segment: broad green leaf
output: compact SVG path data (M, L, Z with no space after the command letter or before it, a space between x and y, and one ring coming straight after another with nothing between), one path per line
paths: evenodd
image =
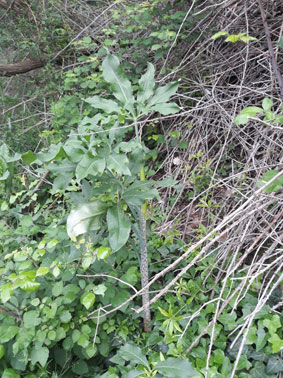
M142 205L145 201L145 200L149 200L155 198L160 198L157 189L153 188L151 188L152 184L152 183L148 181L136 181L128 187L124 192L122 196L125 201L129 204L138 206Z
M27 152L22 155L22 159L24 162L24 163L28 165L35 161L37 159L35 154L31 151L29 151Z
M220 37L228 34L229 33L225 31L221 31L219 32L218 32L212 35L212 37L210 39L214 40L219 38Z
M80 292L80 287L77 286L73 284L68 284L70 285L65 286L62 293L64 298L64 303L67 304L71 303L72 302L76 299L77 299L78 292Z
M104 296L106 291L107 291L107 287L103 284L99 284L101 285L94 286L93 291L96 295L100 295Z
M49 267L39 267L36 272L36 276L40 276L45 275L49 272Z
M265 369L265 365L264 363L260 361L256 361L253 368L249 371L250 377L253 378L275 378L274 374L268 374Z
M178 82L171 82L162 87L160 87L156 90L155 94L150 100L148 104L149 107L151 107L157 104L159 104L167 102L170 98L172 96L177 92L178 86Z
M274 180L273 183L266 187L264 190L265 193L270 193L280 191L283 186L283 175ZM264 175L262 179L258 180L258 187L260 188L263 186L280 172L277 170L271 170L267 172ZM266 319L266 321L269 321L269 319Z
M0 287L0 291L1 299L2 303L6 303L11 297L13 293L13 288L11 283L6 283Z
M144 372L136 370L132 370L129 372L124 374L125 378L134 378L144 376ZM117 377L112 377L115 378ZM110 378L112 378L111 376Z
M83 334L82 333L77 341L77 344L82 347L85 348L89 345L89 340L87 335Z
M267 336L263 328L261 327L259 327L257 331L256 349L256 351L259 351L265 346L266 342L266 336Z
M85 348L85 352L89 358L91 358L95 355L97 351L97 348L94 344L94 346L91 344L90 344Z
M57 239L53 239L49 241L46 247L47 249L51 249L55 247L59 242Z
M111 249L110 248L101 246L101 247L98 248L96 252L97 254L97 259L100 260L104 260L108 257L109 257L111 253Z
M5 349L4 345L0 345L0 359L2 359L2 358L5 354Z
M60 295L62 293L63 289L63 281L58 281L60 282L56 282L54 286L53 284L52 291L52 295L56 297Z
M180 107L175 103L171 102L172 103L161 103L151 107L151 110L154 110L162 114L163 115L175 114L179 112L180 111Z
M32 328L40 324L41 322L41 320L39 316L39 312L35 311L36 310L32 310L24 313L23 318L24 326L27 328Z
M91 308L93 305L95 301L95 295L91 292L87 293L85 293L81 296L80 301L84 306L87 310Z
M121 111L121 109L117 103L118 102L116 102L112 100L102 98L98 96L94 96L86 99L85 101L95 108L100 109L109 114L112 113L118 113L118 115Z
M3 174L2 176L1 174L0 181L6 181L9 176L10 176L10 173L7 169Z
M265 111L270 110L273 105L273 101L270 99L266 97L267 98L264 98L262 102L262 106Z
M237 125L243 125L248 123L249 121L249 116L246 114L240 114L235 118L234 123Z
M72 210L70 214L67 219L67 232L70 238L75 237L82 234L87 232L90 230L100 230L100 217L105 213L106 209L106 204L101 201L97 200L88 203L84 203L78 206L76 209Z
M225 42L229 42L236 43L239 39L241 37L240 34L236 34L238 35L229 35L225 40Z
M241 39L240 40L244 42L245 43L249 42L250 41L255 41L259 40L255 37L251 36L243 36L239 38Z
M43 368L46 364L48 359L49 354L49 350L45 347L40 347L36 346L38 347L34 347L31 353L30 359L31 357L31 362L34 366L38 361Z
M283 37L280 37L278 44L278 45L282 50L283 48Z
M138 83L139 83L140 89L137 94L137 101L143 103L149 99L153 94L155 83L154 78L155 70L154 66L150 63L148 63L147 70L145 74L141 77Z
M88 373L89 369L88 370L88 366L86 362L82 360L78 360L77 362L73 363L72 368L72 372L79 375L79 376L83 376Z
M139 347L131 344L127 344L123 346L122 346L119 351L119 356L120 356L126 361L130 361L137 364L145 366L147 368L149 368L149 364L146 357L145 356Z
M53 144L49 147L49 151L47 152L41 152L36 154L36 158L41 161L47 163L58 159L65 158L66 156L66 154L61 144L56 144L58 145Z
M2 375L1 378L20 378L20 375L13 369L9 368L5 368L5 370L4 370Z
M122 69L118 58L114 55L108 54L104 61L102 65L103 69L103 76L106 81L111 84L111 89L113 90L113 94L123 105L132 104L134 100L132 93L132 89L130 81L126 78L124 73Z
M12 339L15 335L17 335L20 330L21 329L16 326L10 326L4 325L6 326L0 326L0 343L2 344L6 343Z
M89 152L87 152L83 157L79 163L76 168L76 176L78 181L82 180L82 179L87 177L90 174L94 176L96 176L102 174L105 168L106 163L104 158L94 156Z
M110 246L114 252L120 249L125 245L128 240L131 228L131 224L127 215L117 206L113 206L112 208L108 209L107 214L107 223L109 234L109 240Z
M214 352L214 363L216 363L222 365L224 361L225 357L225 356L224 352L220 349L216 349Z
M196 377L200 375L192 368L192 367L190 363L186 360L181 359L177 358L171 358L171 357L167 359L168 360L158 362L154 367L155 371L156 370L164 376L166 377L179 378L183 378Z
M280 358L280 356L270 356L268 360L266 370L268 374L276 374L280 372L283 372L283 359Z
M77 342L81 335L81 332L79 330L75 329L72 333L72 340L74 343Z
M129 161L126 155L125 154L121 154L113 153L107 157L106 160L106 164L108 169L115 172L119 175L131 175L131 173L128 167Z
M67 310L63 311L60 315L60 319L62 323L69 323L72 318L72 317L71 313Z
M268 340L272 345L272 351L273 353L277 353L280 352L281 348L283 348L283 339L281 339L275 332Z
M155 44L151 46L151 50L154 51L155 51L161 48L163 46L160 44Z
M242 110L241 113L242 114L248 115L250 117L255 117L257 114L262 113L263 113L263 109L259 107L253 106L249 106L251 107L247 107Z
M49 164L48 169L56 174L57 177L55 179L53 183L52 192L52 194L56 193L57 190L65 190L74 176L75 172L75 168L77 166L69 161L69 160L65 159L59 164Z
M27 278L22 281L20 285L20 288L25 291L34 291L39 289L40 287L40 283L33 280L31 280Z

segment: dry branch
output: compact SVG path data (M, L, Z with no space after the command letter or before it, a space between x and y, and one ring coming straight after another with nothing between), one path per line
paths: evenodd
M32 70L44 67L47 63L48 62L48 58L46 57L42 57L44 58L40 58L28 59L17 63L0 65L0 76L13 76L19 74L23 74Z

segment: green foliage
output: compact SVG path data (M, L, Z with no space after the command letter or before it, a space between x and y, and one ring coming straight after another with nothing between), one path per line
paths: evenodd
M210 38L213 40L215 40L223 36L227 36L228 34L228 37L226 37L225 42L228 42L235 43L239 41L241 41L245 43L247 43L250 41L257 41L257 38L250 36L246 33L247 32L231 35L226 31L221 31L216 33Z
M120 366L124 377L154 377L158 373L165 377L184 378L195 377L199 377L199 374L192 367L188 361L170 357L166 361L161 353L157 360L153 359L149 361L140 348L134 345L126 344L119 351L111 360ZM129 363L124 368L125 361Z
M247 107L243 109L240 113L235 119L235 121L234 121L236 125L243 125L247 124L250 120L252 118L257 117L258 114L264 114L263 122L264 121L270 124L270 125L283 124L283 118L282 114L278 114L274 112L270 111L273 106L273 102L272 100L268 98L264 98L262 102L262 107L252 106Z

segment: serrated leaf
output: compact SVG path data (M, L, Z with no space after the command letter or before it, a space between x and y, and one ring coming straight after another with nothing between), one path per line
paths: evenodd
M130 81L126 78L124 73L120 65L119 59L115 55L109 54L105 59L102 64L103 70L103 76L106 82L110 83L113 91L113 95L124 105L131 104L135 101L132 94L132 89Z
M139 83L140 89L137 94L137 101L143 103L149 99L153 94L155 83L154 78L155 70L154 66L150 63L149 62L147 66L147 70L145 73L140 79L138 83Z
M94 96L86 99L85 101L95 108L100 109L109 114L112 113L118 113L118 115L121 111L121 109L117 103L118 102L116 102L112 100L102 98L98 96Z
M124 360L141 365L145 366L145 367L149 368L149 364L146 357L145 357L140 348L134 345L130 344L127 344L120 348L119 352L119 356L123 358Z
M220 37L228 34L229 33L225 31L221 31L219 32L218 32L214 34L213 35L210 39L214 40L219 38Z
M180 111L180 107L175 103L171 102L172 103L162 103L152 106L151 109L152 110L156 111L162 114L163 115L175 114L179 112Z
M80 301L84 306L87 310L92 307L95 301L95 295L91 292L87 293L84 293L81 297Z
M107 211L107 223L109 234L109 242L110 246L114 252L120 249L125 245L128 240L131 228L131 224L127 215L121 210L119 206L114 206Z
M148 104L148 107L151 107L157 104L166 103L170 98L172 96L177 92L178 86L178 82L172 82L170 83L169 83L164 86L160 87L156 90L155 94L150 100Z
M98 200L87 203L84 203L78 206L76 209L72 210L70 214L67 219L67 232L70 238L75 237L82 234L87 232L90 230L96 230L100 229L100 218L105 212L107 207L105 203L101 201Z
M185 360L176 358L168 358L167 360L158 362L154 367L155 370L162 374L166 377L179 378L188 378L196 376L200 376L199 375L196 370L194 370L189 362Z
M270 99L266 97L267 98L264 98L262 102L262 106L265 111L270 110L273 105L273 101Z

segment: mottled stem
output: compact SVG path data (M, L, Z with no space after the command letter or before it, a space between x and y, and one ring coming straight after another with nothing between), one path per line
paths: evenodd
M141 209L139 209L140 231L142 241L141 246L140 263L140 267L141 279L142 289L147 286L149 281L148 264L148 253L147 249L146 230L146 220L144 215ZM147 287L142 294L142 304L144 308L144 332L150 332L151 330L150 324L151 318L149 302L149 288Z

